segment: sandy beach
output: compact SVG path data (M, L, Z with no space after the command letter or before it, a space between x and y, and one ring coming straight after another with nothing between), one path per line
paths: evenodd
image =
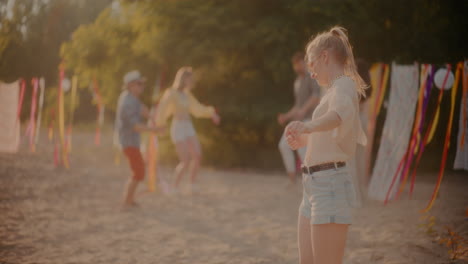
M0 263L30 263L185 263L222 264L231 263L298 263L296 232L297 213L302 194L299 185L295 190L286 188L287 178L279 172L273 173L234 170L227 171L204 168L200 176L200 189L198 194L192 196L184 189L177 196L146 192L146 185L140 188L139 200L141 207L137 209L122 211L120 205L123 186L130 171L125 161L119 166L114 165L111 140L106 138L101 147L93 146L92 133L75 133L70 170L54 168L52 148L48 142L38 146L38 153L30 153L24 149L19 154L0 154ZM354 223L350 228L345 258L345 264L370 263L392 264L415 263L449 263L447 249L434 241L420 225L424 223L419 212L429 200L437 174L419 175L414 197L410 200L406 196L401 200L385 206L376 202L367 202L364 207L355 210ZM438 199L430 214L436 217L435 229L442 230L444 225L448 225L467 237L468 223L465 212L468 202L468 178L466 174L447 171ZM171 168L163 167L162 172L169 179Z

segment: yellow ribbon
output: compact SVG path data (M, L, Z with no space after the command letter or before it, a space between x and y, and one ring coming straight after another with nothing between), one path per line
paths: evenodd
M440 110L440 104L438 104L432 127L431 128L427 143L428 144L430 143L433 138L433 137L435 133L438 122Z
M443 94L443 93L441 90L437 105L436 112L432 125L432 126L430 129L429 138L428 136L427 144L429 144L432 140L433 138L437 127L440 114L440 105L442 100ZM455 70L458 71L458 68ZM443 89L443 88L444 87L440 88Z
M375 103L380 86L382 77L382 70L383 64L379 63L374 63L369 70L370 79L371 83L371 86L374 90L371 94L370 98L368 99L370 104L370 111L372 115L374 115L376 107L375 108L376 103Z
M452 127L453 119L454 114L457 89L460 77L460 72L463 68L463 63L458 63L457 65L454 84L453 83L451 94L451 105L450 110L449 121L447 127L446 138L445 140L441 166L439 173L438 181L437 182L433 193L431 199L426 208L421 211L425 213L429 211L432 207L434 203L438 193L443 177L446 162L447 154L450 143L450 135Z
M415 144L417 144L419 136L419 131L420 123L422 120L422 115L425 88L428 70L429 67L426 65L422 65L420 76L421 83L420 84L418 98L418 104L416 112L415 119L409 145L407 150L408 154L411 153L411 148L415 147ZM404 173L402 182L401 182L397 197L402 193L407 182L409 169L402 172ZM404 159L410 160L406 156ZM403 167L407 167L405 162ZM416 154L416 147L414 150ZM412 155L407 155L408 157Z
M68 169L69 167L68 159L67 154L67 149L65 139L65 123L64 102L64 98L63 91L62 82L64 75L62 66L61 65L60 74L60 80L58 97L58 101L59 105L58 104L59 112L58 110L59 131L60 141L62 148L62 158L64 166Z
M389 75L390 69L388 65L389 64L377 63L373 64L369 71L371 82L372 87L374 90L369 100L371 107L371 112L374 117L377 117L380 111L383 100L385 96Z
M462 83L463 87L462 100L461 106L462 110L461 116L462 124L460 128L461 129L462 129L460 144L459 148L463 148L463 146L465 142L467 120L466 101L468 94L468 76L467 71L468 73L468 69L466 66L468 62L468 61L465 61L463 73L463 79Z
M151 134L150 134L149 138L148 155L148 187L150 192L154 192L156 190L157 170L157 151L155 145L157 140L155 135Z
M381 92L379 95L379 101L376 110L376 116L379 114L381 107L382 104L386 93L388 80L389 78L390 68L388 64L384 64L383 82L382 83Z
M70 106L69 111L70 109L69 116L70 114L69 123L68 143L68 151L70 154L72 147L72 139L71 141L72 133L72 129L74 117L74 113L76 106L77 89L78 83L78 79L76 75L72 77L71 97Z

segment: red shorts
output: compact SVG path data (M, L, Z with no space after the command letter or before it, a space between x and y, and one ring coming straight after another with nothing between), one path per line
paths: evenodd
M133 172L133 179L137 181L140 181L144 179L145 173L145 166L143 158L139 148L135 147L127 147L123 149L123 150L129 162L131 168Z

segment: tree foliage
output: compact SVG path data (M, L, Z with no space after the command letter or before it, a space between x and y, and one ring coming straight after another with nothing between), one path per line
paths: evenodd
M66 41L61 48L61 57L65 62L69 75L78 74L81 87L88 87L94 77L98 79L107 108L114 109L120 91L123 73L138 68L150 81L143 101L150 103L152 86L162 73L167 88L178 66L191 65L197 70L198 85L195 92L201 101L217 106L224 121L219 129L212 129L212 125L203 121L196 122L209 161L226 166L251 166L262 167L280 164L276 149L281 129L275 122L277 113L286 110L292 103L292 83L294 76L290 66L290 57L296 50L302 50L312 35L338 24L347 28L357 56L371 62L377 61L407 63L415 61L435 63L455 62L467 56L466 37L468 1L416 0L412 1L350 0L329 1L319 0L232 0L158 0L122 1L87 1L77 9L82 13L76 15L73 11L79 1L50 0L41 10L37 21L28 26L34 34L47 41L38 46L39 41L26 41L16 21L13 26L3 20L0 32L0 77L27 76L24 65L10 68L19 56L32 67L30 74L56 76L58 44ZM44 52L21 52L28 47L44 47ZM75 28L80 24L69 40L70 28ZM53 10L65 17L70 19L57 18ZM15 0L26 6L29 1ZM49 30L53 24L58 30ZM25 16L17 15L17 20ZM36 59L31 53L41 57Z
M57 78L57 69L61 59L59 52L62 43L69 40L72 32L80 25L93 21L103 7L109 4L112 0L39 0L35 1L25 0L3 0L0 6L0 80L11 81L20 78L30 78L34 76L44 76L48 82L55 82ZM9 11L7 8L9 1L14 3Z

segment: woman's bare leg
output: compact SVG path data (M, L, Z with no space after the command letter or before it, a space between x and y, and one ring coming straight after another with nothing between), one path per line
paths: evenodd
M348 228L349 225L343 224L321 224L319 225L311 225L311 231L313 254L315 263L342 264L345 248L347 236Z
M175 181L174 185L177 189L183 176L188 167L190 162L190 158L188 150L188 140L182 140L184 141L176 142L175 145L177 154L179 159L179 163L176 167L175 172Z
M311 238L311 234L310 219L307 218L300 214L299 213L298 222L298 242L299 248L300 264L312 264L314 263L313 258L312 243Z
M197 137L196 138L195 136L188 139L188 150L190 157L190 175L191 183L194 184L196 180L201 161L201 147Z

